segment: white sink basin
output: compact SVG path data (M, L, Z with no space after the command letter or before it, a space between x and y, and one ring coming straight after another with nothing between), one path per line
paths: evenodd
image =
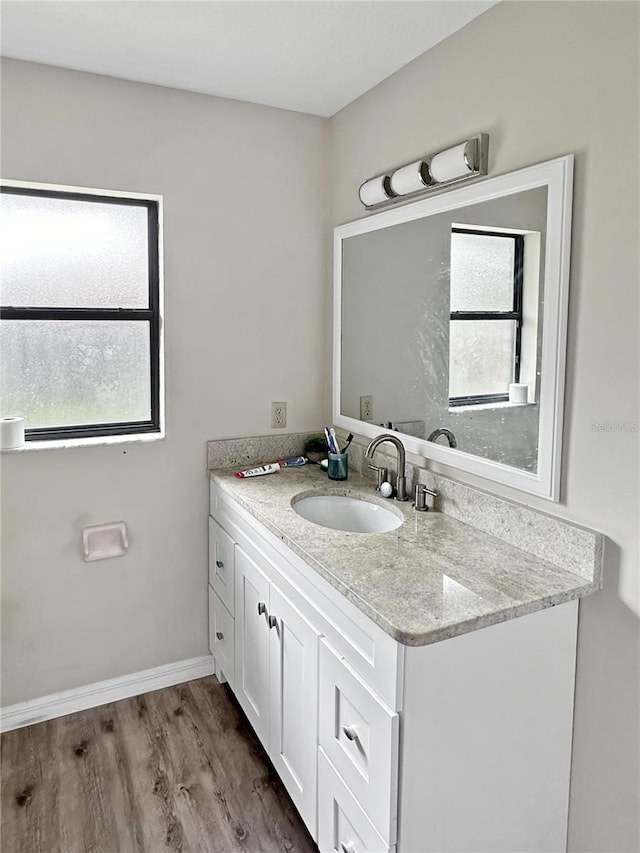
M355 497L336 495L312 495L293 502L293 509L304 518L314 523L327 528L344 531L367 533L387 532L398 528L403 520L393 512L375 503Z

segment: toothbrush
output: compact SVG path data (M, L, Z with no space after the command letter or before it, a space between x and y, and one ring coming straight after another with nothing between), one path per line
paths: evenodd
M347 438L345 446L342 448L341 453L346 453L354 437L354 433L350 433Z
M339 449L334 428L333 427L329 430L334 450L332 451L335 453L340 453Z
M325 427L324 430L328 447L329 448L329 452L334 453L338 453L337 449L334 436L332 436L328 428Z

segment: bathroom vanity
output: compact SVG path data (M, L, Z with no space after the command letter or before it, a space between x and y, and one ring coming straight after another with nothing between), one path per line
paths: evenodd
M379 444L396 444L395 486L400 498L411 479L438 492L438 512L415 512L408 501L384 502L369 482L353 472L341 489L314 466L253 479L236 479L226 465L245 466L300 453L304 435L275 450L275 436L210 443L210 638L218 676L228 681L322 853L411 853L557 851L566 850L578 599L599 589L603 536L424 470L425 459L552 501L559 500L570 245L573 157L569 155L385 210L334 228L333 424L370 440L369 457ZM391 512L386 532L344 532L300 516L303 498L333 493L384 505ZM381 348L372 328L392 328L403 346ZM419 458L421 466L405 481L405 449ZM356 470L367 470L357 441L349 450ZM511 383L526 390L521 400L511 399ZM378 436L381 419L395 435Z
M566 847L578 598L599 588L602 535L551 518L568 558L554 562L524 550L537 521L525 522L520 548L440 512L416 513L409 503L383 502L369 481L354 473L342 486L331 484L315 465L242 481L229 470L210 471L210 554L209 577L210 644L219 679L228 682L321 851L344 853L443 853L447 851L562 851ZM327 529L301 517L292 505L303 496L333 493L348 494L390 506L402 519L397 529L382 533L356 533ZM517 507L544 525L548 517ZM506 516L515 505L502 501Z

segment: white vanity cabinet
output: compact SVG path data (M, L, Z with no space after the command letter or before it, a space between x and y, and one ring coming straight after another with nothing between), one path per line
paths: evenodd
M233 649L214 638L211 644L218 674L227 679L322 853L444 853L448 851L563 851L566 843L577 614L577 600L428 645L405 646L392 638L212 480L210 532L213 564L210 591L212 627L228 638L229 623L233 629Z

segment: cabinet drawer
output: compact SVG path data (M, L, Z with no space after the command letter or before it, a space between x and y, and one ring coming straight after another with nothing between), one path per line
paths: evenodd
M230 613L234 614L234 542L213 518L209 517L209 582Z
M319 743L378 831L389 844L395 843L397 823L398 736L399 726L398 714L390 710L356 675L323 639L320 644L320 664Z
M393 853L396 845L388 845L378 833L350 790L331 764L320 747L318 753L318 846L321 853Z
M209 597L209 648L215 659L216 671L219 680L226 680L233 690L235 681L234 675L235 657L235 641L234 620L210 585L208 589Z

